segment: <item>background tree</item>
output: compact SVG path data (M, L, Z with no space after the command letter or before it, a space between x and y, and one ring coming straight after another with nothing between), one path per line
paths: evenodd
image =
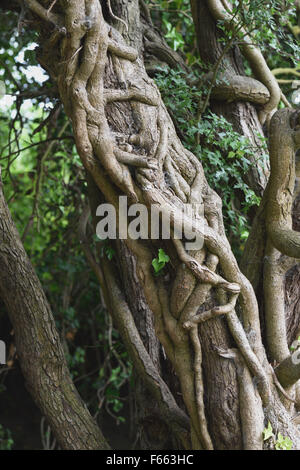
M220 1L190 2L201 59L197 56L190 14L186 1L161 2L160 8L170 7L162 16L165 40L155 25L162 23L153 3L133 1L28 1L15 6L19 16L19 30L29 22L38 33L37 59L51 77L49 83L39 90L23 90L6 63L6 75L18 89L16 116L10 126L6 151L9 199L12 203L20 190L12 175L12 160L19 152L21 116L20 99L37 93L58 99L71 123L77 151L85 170L84 175L71 149L68 161L59 163L50 158L56 142L70 138L65 133L68 127L57 103L35 131L38 135L46 129L45 148L39 155L31 207L22 231L25 245L36 221L42 222L40 203L47 159L47 182L52 179L56 187L72 187L72 205L81 246L101 288L103 303L110 313L132 362L135 377L134 396L137 425L136 445L146 448L262 449L265 429L266 447L299 448L299 433L293 420L297 406L298 367L292 359L288 345L298 327L296 314L286 327L284 297L284 275L299 260L299 235L292 228L291 214L295 179L295 153L299 145L299 113L289 105L256 42L283 42L286 61L283 67L297 73L291 62L297 59L297 44L281 39L290 32L297 37L295 10L289 2L226 2ZM113 204L118 214L118 196L126 194L131 202L141 202L149 208L154 205L175 224L187 202L195 206L193 217L184 215L186 224L204 238L203 249L187 252L180 240L118 240L109 244L93 240L85 198L89 200L94 228L97 222L95 209L103 200ZM21 334L26 325L26 315L22 316L12 299L8 276L1 278L0 292L14 326L17 351L23 372L60 445L65 448L104 448L106 444L101 435L86 439L93 425L88 414L81 434L68 441L52 413L54 405L37 399L38 379L28 371L28 357L34 355ZM62 296L56 299L62 306L59 328L64 338L73 334L71 300L75 296L70 269ZM48 372L57 368L58 374L67 374L63 360L57 366L47 357L42 366L55 385L57 377ZM124 374L115 388L119 390L128 373L128 368L118 353L112 347L117 363L115 377ZM56 198L63 230L72 220L72 211L61 209ZM297 267L289 276L289 287L297 299ZM265 190L269 170L264 131L268 135L272 175ZM41 339L46 351L52 340L59 341L54 331ZM180 10L180 21L172 27L172 10ZM2 250L1 267L8 271L7 252ZM73 414L67 393L62 406ZM155 261L158 252L164 259L164 268ZM224 228L221 199L223 204L229 242ZM281 53L276 52L272 65L277 67ZM41 231L41 247L50 245ZM58 256L77 253L78 246ZM7 238L8 228L2 225L3 240ZM153 80L147 74L156 78L165 102ZM78 404L77 413L86 413L85 407ZM281 101L285 107L272 117ZM76 222L76 211L82 210L80 221ZM55 240L56 227L48 235ZM264 194L256 216L255 207ZM46 196L42 203L52 207ZM253 228L248 239L249 226L253 220ZM272 27L263 29L267 19ZM242 272L236 260L241 260Z

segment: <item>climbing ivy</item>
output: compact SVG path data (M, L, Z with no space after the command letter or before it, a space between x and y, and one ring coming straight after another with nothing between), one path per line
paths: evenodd
M161 247L158 251L158 257L153 259L152 261L152 265L154 269L155 275L157 275L161 274L162 271L165 266L170 260L169 256L166 254L162 248Z
M263 439L264 441L268 441L270 440L272 444L273 444L276 450L292 450L293 444L292 440L288 437L287 436L285 437L279 432L276 439L276 434L274 434L271 423L269 422L268 421L268 425L263 431Z
M201 160L208 182L218 193L222 199L225 227L237 253L243 248L243 243L248 238L249 228L247 215L251 207L259 205L260 199L245 181L245 176L250 167L250 156L256 155L257 148L245 137L233 130L233 126L223 117L208 111L199 118L199 109L205 88L192 84L198 82L201 77L198 72L191 72L188 76L180 69L174 70L167 67L160 67L155 79L170 113L173 117L178 131L183 139L185 145L190 150ZM259 135L261 143L265 148L266 152L262 159L268 159L265 139ZM237 202L237 193L240 197Z

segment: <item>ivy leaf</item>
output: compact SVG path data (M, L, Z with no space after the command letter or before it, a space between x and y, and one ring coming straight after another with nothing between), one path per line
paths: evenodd
M170 260L169 256L165 253L163 249L159 249L158 254L158 258L159 262L163 262L165 263L170 261Z
M270 422L268 422L268 427L263 430L263 435L264 441L268 439L273 436L273 430Z
M170 260L169 256L165 253L163 249L159 249L158 254L158 258L154 258L152 261L152 265L154 269L156 275L158 275L162 270L167 262L171 261Z
M157 274L163 269L165 263L163 262L158 262L160 261L156 258L152 260L152 265L154 269L156 275Z
M115 251L112 247L108 246L105 249L105 253L108 259L111 261L114 255L115 255Z
M283 437L281 433L278 433L278 437L276 442L275 445L276 450L291 450L293 444L290 438L288 437Z

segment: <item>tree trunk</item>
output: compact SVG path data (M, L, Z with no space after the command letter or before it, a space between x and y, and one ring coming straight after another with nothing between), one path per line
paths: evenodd
M262 195L266 185L269 172L269 163L263 157L264 151L259 140L258 135L264 136L262 127L259 121L256 109L252 103L249 94L244 93L240 86L236 86L239 79L246 79L240 49L236 46L224 54L224 47L220 44L221 35L217 27L216 22L213 17L206 2L191 1L192 9L200 56L206 65L211 68L215 67L220 57L222 58L218 71L218 82L222 81L223 76L226 80L227 84L222 86L222 82L214 87L211 97L210 109L217 114L224 116L227 120L233 124L233 128L240 134L248 138L251 144L255 150L250 156L252 163L248 173L244 176L247 182L257 195ZM232 94L228 94L230 86L232 89Z
M114 207L118 217L120 196L127 196L129 205L140 203L150 211L155 205L171 222L171 238L156 240L150 237L136 240L129 237L117 242L118 261L115 265L104 259L97 263L86 248L87 256L99 280L108 307L130 355L136 372L155 403L153 413L146 409L146 427L151 430L150 440L146 435L141 441L154 446L154 433L165 432L166 427L179 445L188 449L263 449L262 431L269 420L275 431L292 438L294 448L300 448L300 434L291 420L292 407L268 360L262 338L259 311L254 289L239 268L225 234L222 217L221 200L207 184L200 161L182 145L154 83L147 75L143 61L143 31L146 25L140 20L139 0L124 0L111 3L120 20L113 17L107 2L76 0L62 1L47 13L45 1L26 0L34 18L41 18L39 60L56 82L66 113L71 119L78 153L88 173L91 211L96 225L96 208L104 199ZM279 155L281 148L285 151L284 165L291 163L295 150L293 142L299 143L295 112L285 110L274 115L271 136L273 144L270 152L275 170L262 207L279 237L275 239L271 231L266 236L272 256L287 241L290 249L295 234L290 231L288 215L284 221L288 234L282 233L278 207L269 195L277 191ZM253 123L258 126L255 109L249 105L239 103L231 106L240 113L235 123L243 123L250 137L254 141ZM194 233L204 241L203 246L192 249L175 236L181 217L189 234ZM274 110L274 102L278 97L278 90L271 79L270 90L263 90L268 98L261 111L262 121ZM154 275L152 263L159 248L169 255L169 261L159 277ZM249 180L260 194L265 184L266 173L255 166ZM195 16L207 18L202 6L218 7L219 1L196 2L200 9ZM279 189L287 194L294 175L291 168ZM240 73L239 59L231 55L231 69ZM205 31L217 47L214 35L206 27ZM163 365L162 352L169 358L167 368ZM116 225L124 231L128 224L127 220ZM252 57L254 52L246 43L244 50ZM193 209L192 213L184 213L186 203ZM172 380L170 370L175 372L178 379ZM180 385L181 396L177 395L177 380ZM146 401L143 390L140 406ZM155 421L158 413L160 421L157 427ZM291 203L287 196L286 207Z
M54 432L60 446L64 449L110 449L98 426L91 416L86 406L81 399L71 379L62 347L51 310L39 281L24 249L17 230L13 222L2 192L2 183L0 183L0 295L4 302L9 313L9 317L14 329L16 341L16 348L20 363L27 387Z

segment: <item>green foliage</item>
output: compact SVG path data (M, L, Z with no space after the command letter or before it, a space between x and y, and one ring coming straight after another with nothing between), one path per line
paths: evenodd
M116 253L116 252L112 245L110 240L108 239L107 239L101 242L101 244L100 253L102 258L103 257L106 256L110 261L112 260ZM96 241L99 241L98 237L97 239L96 237Z
M169 256L166 254L162 248L161 247L158 251L158 258L154 258L152 261L152 265L154 269L155 273L155 275L157 275L161 274L162 271L165 266L170 260Z
M291 450L293 445L293 443L290 438L286 437L283 437L281 433L278 433L278 435L277 440L275 444L275 449L278 450Z
M125 383L129 381L132 375L132 366L127 357L127 353L118 351L119 348L117 344L110 350L112 357L118 358L118 365L115 367L110 367L110 374L107 373L107 364L105 364L100 368L97 381L92 386L98 390L98 395L100 402L104 402L106 408L115 419L117 424L125 422L125 418L120 413L124 406L124 399L122 396L122 389Z
M147 3L151 13L154 22L162 31L166 40L170 47L176 51L178 50L185 53L189 64L194 64L198 59L196 53L196 47L194 27L190 6L190 0L158 0L160 2L149 0L145 3ZM192 49L194 53L190 53Z
M187 77L183 71L166 68L160 68L156 76L156 82L159 87L165 102L172 115L176 116L175 122L187 148L193 152L202 162L208 182L218 193L222 199L224 220L227 233L234 246L236 252L241 249L249 233L249 227L247 219L247 215L251 207L259 205L260 200L245 181L245 176L250 168L250 157L256 154L257 148L252 146L247 138L234 131L232 125L223 117L218 116L209 111L199 119L198 109L203 95L203 87L200 92L197 86L187 83L187 79L195 81L199 78L195 72ZM261 143L267 151L265 141L260 135ZM239 200L235 197L239 194ZM267 159L267 152L264 157Z
M7 95L0 111L1 128L0 139L1 168L5 194L14 220L21 235L28 225L27 234L24 238L24 246L35 268L51 306L64 348L71 374L82 397L87 402L93 415L100 412L120 423L123 419L123 403L128 393L128 383L131 372L128 356L117 332L112 326L99 295L99 283L88 265L77 236L78 220L84 206L87 193L84 170L74 144L71 127L52 93L47 97L47 89L53 92L53 85L37 63L35 51L35 34L28 28L22 36L18 36L16 29L17 15L9 14L1 16L0 60L3 67L0 71L0 80L5 81ZM113 396L102 394L98 371L105 364L102 382L109 383L112 371L119 367L119 358L125 366L121 366L122 381L111 380L115 384ZM111 260L115 250L106 242L100 247L104 256ZM87 234L93 253L97 252L96 241L93 237L92 228L88 226ZM37 94L38 89L44 91L41 95L27 100L15 96L21 92ZM52 114L52 118L40 129L40 124ZM56 138L49 154L47 150L51 140ZM36 187L39 180L39 192ZM59 135L64 127L64 133Z
M300 346L300 336L298 336L297 340L293 341L292 345L290 347L290 351L293 352Z
M228 29L222 20L218 22L218 26L222 31L224 36L219 39L224 45L232 40L234 44L239 45L244 37L246 31L250 33L252 42L257 45L263 54L271 70L275 68L298 67L300 59L300 44L298 39L293 31L293 27L296 27L298 21L295 0L288 0L284 2L280 0L246 0L242 2L239 0L234 0L232 11L236 21L236 25L233 31ZM281 84L283 91L290 97L293 90L290 84ZM246 71L251 75L251 71L246 61L244 61Z
M109 413L118 424L124 421L124 404L128 394L128 385L132 377L132 367L122 342L99 298L99 284L86 262L76 235L78 220L87 191L84 172L75 148L70 123L60 138L59 132L67 122L63 112L42 129L38 127L57 106L57 99L49 91L53 91L53 84L37 64L35 51L37 38L33 28L27 28L19 35L16 27L18 15L13 12L1 16L0 59L1 63L0 80L4 81L9 97L0 112L1 127L0 140L1 166L6 198L20 234L24 233L25 227L33 214L33 221L23 243L40 279L55 316L56 323L64 344L66 355L76 386L93 413ZM256 149L249 147L249 142L234 131L228 122L209 112L199 119L199 109L206 92L205 87L191 84L202 78L194 69L187 78L181 71L161 69L156 79L168 108L173 115L178 132L183 136L184 144L201 159L210 185L217 190L223 201L226 228L232 243L239 249L248 235L247 215L250 208L258 204L259 200L245 183L243 177L249 168L249 157ZM255 40L259 42L271 67L290 66L299 59L299 47L289 32L285 22L297 25L292 2L265 2L268 8L262 8L260 0L246 0L241 19L253 33ZM189 0L160 0L148 2L154 22L162 31L169 45L180 53L184 53L189 65L202 64L196 53L196 44ZM152 263L155 274L160 275L170 259L161 248ZM0 426L0 450L12 448L13 442L10 431ZM101 245L101 255L113 260L116 251L107 241ZM277 448L288 448L292 443L279 434L276 442ZM48 157L44 159L48 139L58 139ZM41 94L28 100L15 96L22 92L35 93L39 90ZM87 235L96 254L96 242L90 230ZM39 193L37 199L36 182L42 173ZM231 35L224 29L225 42ZM33 210L35 198L38 203L34 215ZM40 174L39 164L43 160L43 170ZM237 205L236 193L242 201Z
M287 27L288 23L297 23L296 8L294 0L288 0L284 2L280 0L246 0L242 2L239 0L232 1L232 12L236 21L236 26L234 31L229 31L225 26L224 21L219 21L219 27L224 31L224 37L223 41L226 41L234 35L237 43L244 37L245 31L250 32L253 42L257 44L267 56L280 53L284 58L292 58L296 65L299 60L300 47L297 43Z
M267 439L272 439L276 450L291 450L293 446L293 443L289 437L285 437L279 432L276 440L276 436L273 432L273 430L270 422L268 422L268 427L263 430L263 437L264 441L269 440Z
M85 350L81 347L76 347L72 354L71 354L67 352L66 354L68 365L71 375L73 379L79 375L78 366L85 363Z
M263 435L264 441L269 439L269 438L273 437L273 430L270 422L268 422L268 426L263 431Z
M120 397L120 390L125 382L130 378L132 370L131 364L127 363L127 367L123 368L120 365L112 369L110 378L109 379L109 383L105 391L105 395L107 402L108 406L110 406L112 410L116 415L117 423L125 422L125 418L119 415L119 413L123 408L123 402Z
M178 32L174 26L165 19L163 21L166 28L167 32L165 35L165 37L175 51L180 48L181 49L184 47L185 43L181 33Z
M0 450L12 450L12 448L14 444L10 430L6 429L0 424Z

